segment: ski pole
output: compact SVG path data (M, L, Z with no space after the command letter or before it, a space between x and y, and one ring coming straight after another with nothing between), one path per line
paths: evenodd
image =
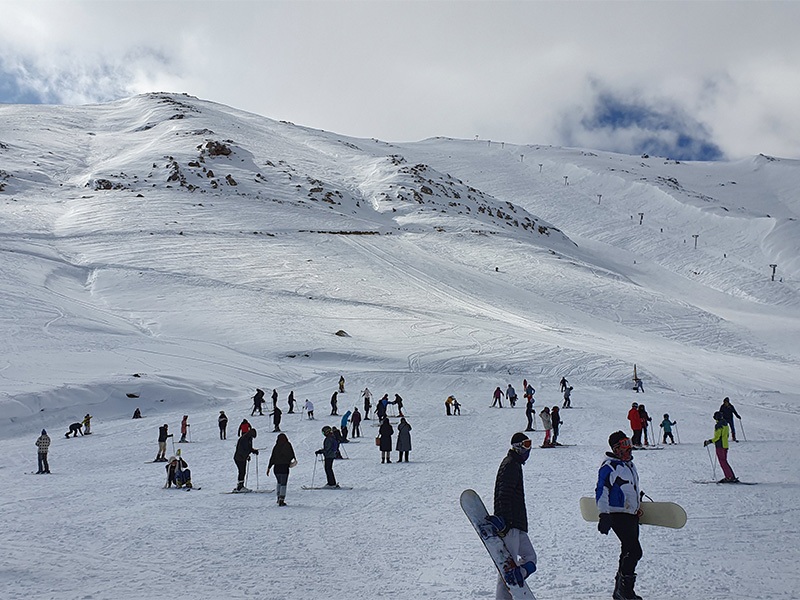
M712 480L716 480L715 460L712 457L710 449L706 446L712 468Z
M746 441L747 441L746 435L745 432L741 418L739 416L740 427L742 434L743 440Z
M259 490L258 461L258 454L256 454L255 457L255 462L256 486L256 490Z
M677 441L680 445L680 439L677 423L675 423L674 427L677 440Z
M246 470L244 484L245 488L248 481L249 471L249 465L250 463L249 458L246 462Z
M314 486L314 481L315 475L316 465L318 461L318 457L316 455L315 457L314 466L312 472L311 488L315 487Z
M174 435L171 435L170 438L172 443L172 447L173 453L174 455L176 453L174 437Z
M349 457L347 454L347 453L342 444L339 445L339 449L343 454L343 458L348 459Z

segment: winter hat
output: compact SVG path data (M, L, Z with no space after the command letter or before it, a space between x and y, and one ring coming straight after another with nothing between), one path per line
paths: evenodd
M515 444L519 444L530 438L521 432L518 432L514 434L513 435L511 439L511 445L514 446Z
M333 429L329 426L327 425L323 427L321 431L323 434L324 435L328 435L332 430Z
M627 434L622 431L616 431L610 435L608 441L609 445L612 449L622 440L628 438Z
M638 403L634 402L632 404L633 409L634 408L638 408Z
M721 412L720 411L716 411L713 415L713 418L716 420L722 420L723 418L723 416Z
M48 434L47 433L45 429L42 429L42 430L41 434L44 435Z

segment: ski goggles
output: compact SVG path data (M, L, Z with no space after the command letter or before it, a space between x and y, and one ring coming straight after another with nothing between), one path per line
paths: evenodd
M527 450L531 449L532 445L532 441L529 439L527 439L520 442L513 444L513 447L517 449L523 450Z
M632 443L630 439L624 438L616 443L612 448L613 451L629 449L633 448L632 447Z

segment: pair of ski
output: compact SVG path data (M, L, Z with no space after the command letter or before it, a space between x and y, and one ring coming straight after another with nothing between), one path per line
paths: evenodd
M472 524L493 560L497 569L504 581L507 573L517 567L516 557L511 554L495 527L488 520L488 513L482 500L474 490L468 489L461 493L460 502L463 511ZM685 510L677 504L669 502L645 502L641 504L642 512L639 523L674 528L681 528L685 525L687 518ZM585 521L600 521L595 498L585 497L580 500L581 513ZM527 584L523 581L521 586L505 584L513 600L536 599Z

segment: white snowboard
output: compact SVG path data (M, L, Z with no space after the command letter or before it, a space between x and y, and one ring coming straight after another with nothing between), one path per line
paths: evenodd
M641 502L641 508L643 512L638 523L646 525L652 525L679 529L685 525L687 520L687 515L684 509L680 505L670 502ZM599 521L599 515L595 499L591 497L582 497L580 500L580 506L582 517L587 521L591 521L595 522Z

